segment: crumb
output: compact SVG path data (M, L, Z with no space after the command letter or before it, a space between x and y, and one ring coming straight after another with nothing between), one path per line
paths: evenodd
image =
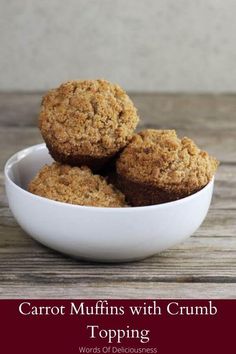
M50 199L67 203L87 206L106 207L122 207L126 206L124 195L112 185L107 183L105 179L98 175L94 175L89 168L85 166L80 167L72 167L68 165L63 165L58 163L54 163L51 165L46 165L40 170L36 176L30 183L28 189L31 193Z
M63 84L58 88L49 91L44 97L42 101L42 106L39 119L39 128L52 156L60 162L76 164L86 164L86 157L96 158L101 159L108 156L112 156L126 145L131 140L133 132L139 120L137 114L136 109L128 96L121 87L104 80L85 80L81 81L69 81ZM81 160L81 156L85 158Z
M150 129L141 132L135 135L130 143L123 151L117 161L117 173L120 178L125 178L125 184L129 181L151 187L150 192L156 190L161 196L162 202L165 201L165 192L167 197L168 201L177 199L191 194L204 187L212 178L218 166L218 161L213 157L209 156L207 152L201 151L191 139L187 138L179 139L174 130L158 130ZM123 192L126 192L123 185ZM152 197L154 202L156 197Z

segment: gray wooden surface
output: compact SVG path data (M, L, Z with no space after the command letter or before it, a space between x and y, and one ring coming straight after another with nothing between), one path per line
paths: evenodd
M20 149L42 141L41 137L36 126L41 94L35 93L0 93L0 298L79 298L211 298L236 298L236 95L138 94L132 95L142 118L140 127L175 128L180 136L186 135L194 139L200 146L216 156L221 162L216 178L215 193L209 214L200 229L187 241L171 249L140 262L113 265L80 262L55 252L37 243L21 230L9 211L4 189L3 166L8 157Z

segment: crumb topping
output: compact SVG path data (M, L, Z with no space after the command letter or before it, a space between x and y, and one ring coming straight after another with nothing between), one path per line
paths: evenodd
M135 182L146 183L163 189L170 192L190 194L206 185L212 178L218 166L218 162L215 158L208 155L208 153L199 149L192 140L186 137L179 139L174 130L156 130L148 129L135 135L129 144L121 154L117 162L117 173L126 177Z
M104 177L97 175L93 175L90 169L86 166L78 167L72 167L68 165L63 165L58 163L54 163L51 165L46 165L40 170L36 176L30 183L28 188L29 192L43 197L62 202L87 206L108 207L126 207L124 195L111 184L108 184Z
M43 97L39 121L39 125L42 135L46 142L59 152L67 155L76 154L97 156L95 157L107 156L116 152L122 148L131 140L133 132L138 122L138 118L136 109L128 96L122 88L105 80L84 80L80 81L69 81L62 84L59 88L51 90Z

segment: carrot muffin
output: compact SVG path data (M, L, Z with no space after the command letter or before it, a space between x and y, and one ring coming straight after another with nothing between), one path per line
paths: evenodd
M105 179L98 175L93 175L90 169L86 166L78 167L72 167L68 165L64 165L57 163L53 163L51 166L45 165L30 183L28 189L32 193L53 200L73 204L101 207L123 207L126 205L124 195L112 185L107 183Z
M72 165L86 165L97 171L102 166L131 140L133 132L138 122L138 118L136 109L128 96L121 87L104 80L84 80L82 81L69 81L63 84L58 88L49 91L42 100L42 105L39 120L39 127L51 155L56 161Z
M180 199L196 192L205 186L212 178L217 168L218 164L217 160L198 148L192 140L186 137L179 139L174 130L154 130L150 129L141 132L135 135L130 143L121 154L116 164L118 185L121 190L126 196L129 203L134 206L142 206L162 203Z

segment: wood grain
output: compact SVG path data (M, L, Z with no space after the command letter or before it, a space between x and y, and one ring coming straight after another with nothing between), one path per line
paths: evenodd
M211 208L206 219L200 229L187 241L173 248L140 262L113 265L82 262L62 255L41 245L32 239L20 228L9 210L4 188L3 167L7 158L17 151L30 145L43 142L36 126L41 94L33 93L0 93L0 260L0 298L71 298L75 297L90 298L157 298L236 298L236 95L132 94L132 96L142 117L140 127L175 128L181 136L187 135L195 139L197 143L220 159L221 165L216 176L215 190Z
M34 284L28 283L28 285L20 284L6 285L2 285L0 289L0 298L35 299L92 299L90 298L99 299L169 299L235 299L236 288L236 284L231 284L227 283L223 284L199 283L165 283L151 282L147 280L143 282L121 282L113 281L115 282L105 281L99 283L99 285L84 281L84 282L69 285L65 284Z

